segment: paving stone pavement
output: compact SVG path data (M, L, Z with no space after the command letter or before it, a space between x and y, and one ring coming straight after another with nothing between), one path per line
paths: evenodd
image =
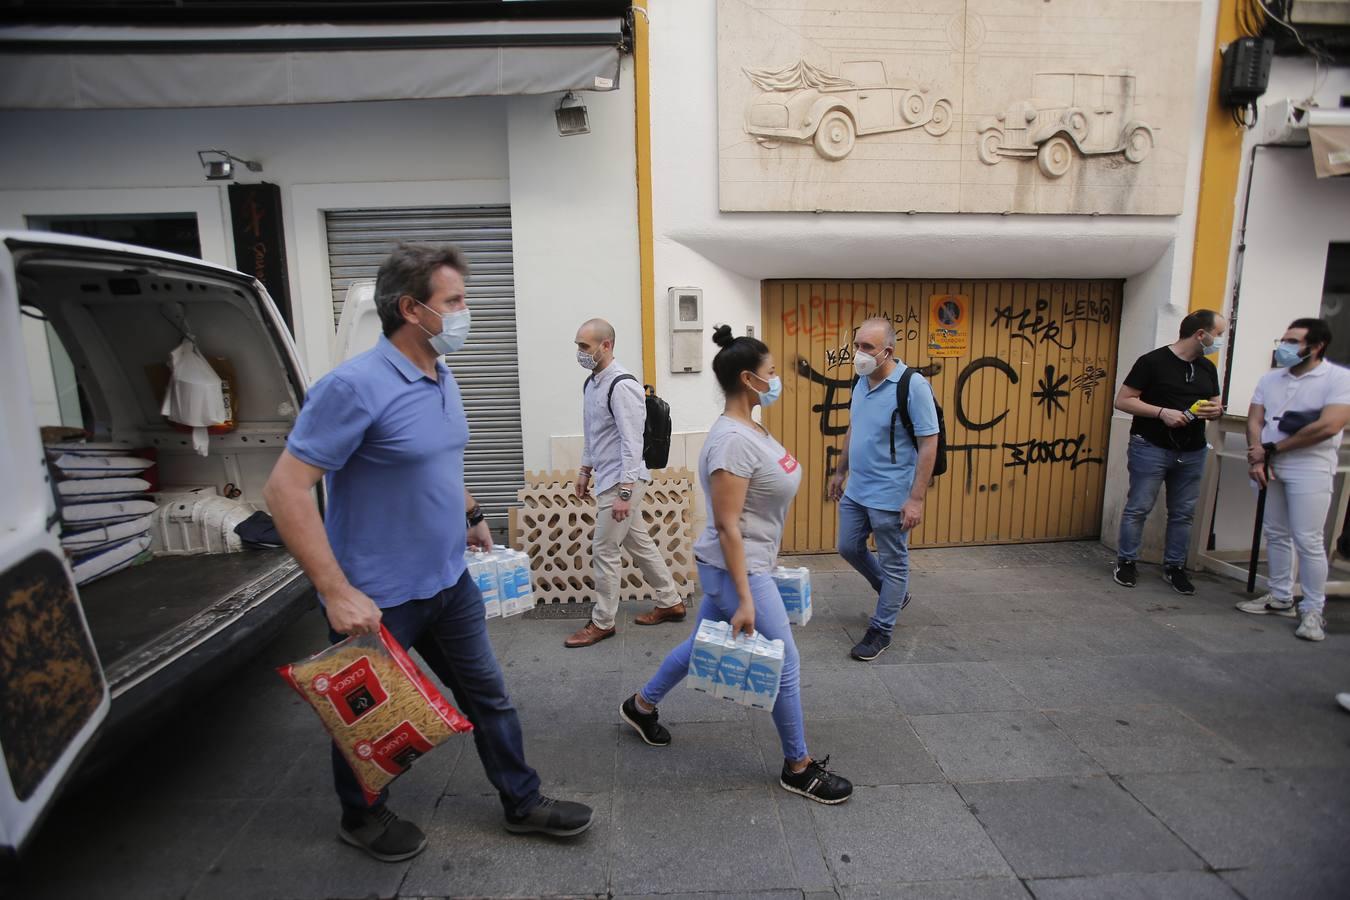
M774 900L832 898L1007 900L1014 898L1326 898L1346 896L1350 879L1350 714L1336 707L1334 693L1350 689L1350 601L1331 601L1327 641L1314 645L1293 638L1294 621L1235 612L1240 586L1200 575L1195 597L1178 596L1146 565L1134 591L1109 581L1110 554L1098 544L1074 543L920 551L914 555L914 595L892 648L871 666L850 661L846 649L863 633L873 601L860 578L834 557L813 557L816 618L796 633L803 659L803 694L809 746L858 786L851 803L822 807L777 788L779 745L769 716L678 687L661 709L676 741L669 749L648 748L620 723L616 710L693 623L636 628L626 607L620 638L580 651L561 647L575 620L495 620L490 629L525 728L528 754L552 794L587 801L598 811L594 829L574 842L509 836L470 739L451 740L394 785L394 808L425 826L431 845L419 858L397 865L375 863L338 841L325 738L316 718L271 670L324 646L319 613L307 614L214 693L153 734L124 763L58 804L3 893L21 898L278 898L606 897Z

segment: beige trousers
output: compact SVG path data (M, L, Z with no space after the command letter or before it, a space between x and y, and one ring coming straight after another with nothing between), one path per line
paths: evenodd
M620 488L616 485L597 496L597 516L592 545L595 586L595 604L591 616L596 626L606 629L613 628L618 610L622 560L620 548L625 548L654 592L658 607L671 607L681 603L673 579L657 545L643 524L640 507L648 484L640 481L633 486L630 513L622 522L615 521L612 510Z

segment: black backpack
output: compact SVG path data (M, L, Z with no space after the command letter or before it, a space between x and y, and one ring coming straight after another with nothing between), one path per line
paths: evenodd
M651 385L643 385L644 389L646 407L643 440L643 462L650 469L664 468L668 463L673 425L669 404L656 395ZM639 382L634 375L626 373L613 378L607 396L607 408L613 418L612 400L615 387L620 381L629 380ZM593 375L587 377L582 389L594 379Z
M918 446L912 419L909 413L909 383L916 369L908 366L897 384L897 408L892 417L890 428L890 449L892 462L896 461L895 442L895 426L897 418L901 421L917 452ZM932 478L944 475L948 467L944 412L933 394L939 430L937 434L937 449L932 474Z

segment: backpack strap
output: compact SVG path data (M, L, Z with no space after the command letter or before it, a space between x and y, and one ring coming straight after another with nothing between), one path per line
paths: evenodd
M891 462L896 463L895 436L895 426L897 418L901 421L917 451L917 439L909 409L909 386L915 371L912 367L907 367L897 384L897 403L896 412L892 417L890 425L890 448Z
M611 383L607 397L607 406L612 419L613 417L612 400L614 391L618 383L625 380L630 380L638 383L638 379L633 375L629 373L625 373L615 377Z

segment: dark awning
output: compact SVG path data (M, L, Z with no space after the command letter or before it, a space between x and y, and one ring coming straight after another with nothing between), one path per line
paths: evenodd
M84 109L248 106L549 93L573 90L614 90L618 84L620 55L625 50L624 19L617 18L368 24L263 24L232 27L136 27L93 25L18 25L0 28L0 109Z

